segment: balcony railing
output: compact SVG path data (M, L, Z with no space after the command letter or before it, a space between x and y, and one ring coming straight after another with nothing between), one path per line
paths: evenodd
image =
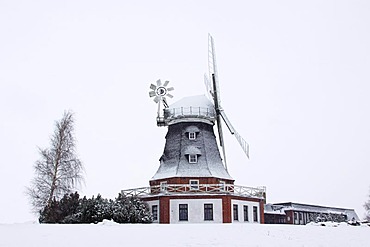
M230 184L168 184L166 185L162 185L147 187L123 190L120 192L124 195L129 196L136 196L141 197L161 195L166 195L189 194L225 194L238 196L258 198L265 198L265 194L266 190L265 187L261 187L255 188L249 187Z
M167 119L182 117L190 117L188 116L194 117L198 117L215 118L215 112L213 108L199 107L182 107L178 108L168 108L164 109L164 117Z

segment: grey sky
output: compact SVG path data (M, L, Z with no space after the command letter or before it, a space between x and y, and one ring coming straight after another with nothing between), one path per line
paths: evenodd
M32 166L39 157L37 147L47 148L54 126L54 121L61 118L64 110L75 111L77 148L86 170L86 186L82 188L81 195L100 194L113 199L121 189L146 186L160 164L158 160L163 151L166 129L156 127L156 104L148 97L149 85L159 79L168 80L175 89L172 103L186 96L204 94L203 74L207 71L207 36L210 32L215 40L222 105L235 128L251 144L251 160L247 160L236 140L225 131L226 147L230 175L236 180L236 184L248 186L267 185L267 202L290 201L353 208L363 217L362 203L366 200L370 184L369 178L370 106L370 73L370 1L176 1L136 1L132 4L125 1L0 1L0 177L1 199L0 222L19 222L34 219L23 191L33 176Z

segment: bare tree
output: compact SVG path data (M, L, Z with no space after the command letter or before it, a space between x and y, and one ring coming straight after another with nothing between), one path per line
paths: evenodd
M73 189L83 181L83 167L81 162L77 157L75 148L74 129L74 124L73 113L69 112L65 112L62 119L55 124L55 130L50 141L51 147L48 149L39 149L41 157L34 165L35 172L35 176L31 183L31 186L27 188L27 193L29 197L32 207L35 212L39 212L46 206L51 204L53 198L60 199L67 193L71 193Z

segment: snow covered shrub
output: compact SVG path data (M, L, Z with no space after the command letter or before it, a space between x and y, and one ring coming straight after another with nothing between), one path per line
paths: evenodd
M39 222L42 223L59 223L61 220L61 212L59 206L59 201L57 201L54 197L53 199L44 209L40 211Z
M137 197L135 196L130 196L128 197L119 193L119 194L115 201L113 208L113 220L118 223L151 223L153 220L148 205Z
M370 222L370 195L369 193L369 198L367 202L365 202L364 206L365 212L366 210L365 220L368 222Z
M93 197L92 200L90 207L90 215L91 219L89 223L96 223L101 222L105 219L110 220L112 219L112 210L113 200L103 199L99 193L96 198Z
M127 197L121 194L114 200L102 198L100 194L94 197L87 199L85 195L81 200L77 192L76 192L71 194L66 194L59 202L54 198L51 203L40 212L39 223L65 223L69 224L74 223L84 223L86 224L102 222L104 220L113 220L118 223L152 223L152 217L148 205L137 197L135 196L131 196Z
M40 213L39 222L42 223L64 223L65 219L66 218L76 213L79 205L79 194L77 192L69 194L65 194L62 199L58 202L54 197L50 204L45 207Z

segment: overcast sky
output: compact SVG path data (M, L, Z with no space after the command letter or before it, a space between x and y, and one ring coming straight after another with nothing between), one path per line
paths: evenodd
M175 89L170 104L186 96L205 94L203 75L207 72L208 32L215 40L222 105L231 122L240 134L251 144L251 160L247 159L233 136L224 130L229 171L238 186L267 186L267 201L272 203L289 201L355 209L362 219L364 212L362 205L368 197L370 165L369 147L370 139L370 45L370 1L328 1L317 0L303 1L130 1L34 1L0 0L0 183L1 199L0 222L22 222L35 219L24 193L34 175L32 166L39 157L38 147L47 148L54 128L54 122L62 117L64 110L72 110L75 114L75 129L78 153L85 166L86 185L80 189L80 194L89 196L99 194L112 199L123 189L149 186L149 180L159 167L159 160L164 148L166 128L156 126L156 104L148 97L149 85L159 79L168 80Z

